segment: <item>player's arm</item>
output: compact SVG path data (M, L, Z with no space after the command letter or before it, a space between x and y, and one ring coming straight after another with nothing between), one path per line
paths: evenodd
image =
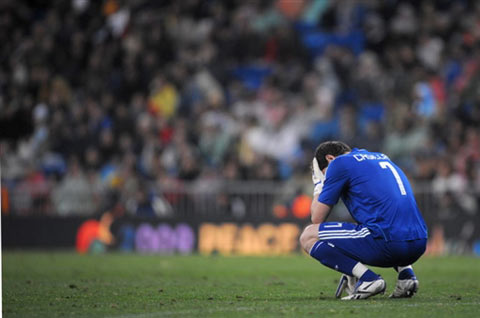
M311 219L312 223L317 224L319 224L325 222L330 212L332 207L323 203L318 201L318 196L320 195L316 194L318 195L314 195L311 206Z
M342 191L348 182L348 171L341 162L341 158L337 158L329 163L328 168L324 173L320 170L316 158L314 158L312 162L312 180L314 184L314 193L311 208L311 218L313 223L317 224L325 222L332 208L338 201Z
M316 157L312 161L312 180L314 184L313 200L311 206L311 219L312 223L317 224L324 223L331 209L331 206L325 204L318 201L319 196L322 191L325 180L325 175L320 169Z

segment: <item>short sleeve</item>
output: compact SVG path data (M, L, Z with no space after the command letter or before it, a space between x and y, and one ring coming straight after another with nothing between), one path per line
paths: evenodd
M322 191L319 196L318 201L325 204L330 205L335 205L338 201L345 186L348 183L349 175L348 171L345 166L345 162L347 158L342 157L338 157L330 163L326 172L326 177Z

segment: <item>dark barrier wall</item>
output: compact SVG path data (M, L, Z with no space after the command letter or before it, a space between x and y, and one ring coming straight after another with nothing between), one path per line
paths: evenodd
M73 217L66 218L50 217L24 217L2 216L2 248L71 248L75 246L75 241L76 233L79 227L86 219Z
M214 253L255 255L284 254L299 250L298 238L302 230L309 222L308 218L304 219L287 218L283 219L269 218L261 218L251 221L213 218L201 219L191 219L187 222L183 219L152 219L126 218L114 219L106 213L97 219L76 217L34 217L2 216L2 248L38 248L42 249L67 248L74 248L81 253L111 250L132 252L166 254L198 252L208 254ZM429 245L428 250L430 254L459 253L480 253L480 218L436 220L430 215L426 218L429 229Z
M285 254L298 250L298 238L307 221L294 219L284 220L259 219L254 222L235 222L226 219L213 222L207 222L200 220L194 220L187 222L176 220L161 220L126 218L115 220L111 223L102 224L103 217L98 219L82 218L34 217L27 218L7 216L2 218L2 242L4 248L76 248L78 252L99 251L108 249L132 252L169 254L174 253L182 253L187 254L196 251L201 253L240 254L250 255L261 254Z

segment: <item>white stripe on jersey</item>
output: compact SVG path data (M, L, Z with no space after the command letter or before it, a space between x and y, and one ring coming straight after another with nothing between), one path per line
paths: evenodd
M364 231L369 231L368 228L363 228L360 230L354 230L356 229L350 230L322 230L318 232L320 233L341 233L352 234Z
M337 239L358 238L363 238L371 234L369 230L367 228L363 228L362 230L357 231L355 230L354 232L345 230L331 231L320 231L318 235L318 238L322 240L329 239ZM329 233L324 233L327 232Z
M319 240L339 239L353 239L364 238L370 235L370 233L365 233L365 234L357 236L334 236L324 237L320 237Z
M340 223L332 224L328 224L324 225L324 228L337 228L342 226L343 224L339 222Z

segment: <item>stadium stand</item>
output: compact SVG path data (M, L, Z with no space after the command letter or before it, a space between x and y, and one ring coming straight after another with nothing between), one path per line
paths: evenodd
M308 0L248 1L192 0L180 1L108 0L36 1L22 2L7 0L0 3L0 96L2 200L3 213L22 215L90 215L108 209L145 217L169 214L185 184L194 191L205 192L223 189L226 183L236 184L236 193L243 191L242 182L310 182L309 166L315 146L323 140L338 139L356 147L385 152L405 170L415 184L428 184L437 200L439 215L448 219L453 213L476 214L480 200L480 4L474 1L327 1ZM229 206L232 213L243 213L242 201L235 201L227 194L214 199L216 207ZM171 189L167 196L161 189Z

